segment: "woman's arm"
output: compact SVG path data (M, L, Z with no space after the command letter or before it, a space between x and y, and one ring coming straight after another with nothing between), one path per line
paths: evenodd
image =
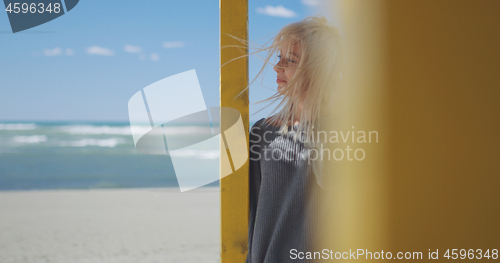
M260 189L261 177L260 160L261 154L260 147L262 139L260 129L261 129L260 125L264 119L261 119L253 125L250 131L249 140L249 207L249 220L248 243L248 253L246 263L251 263L251 250L253 237L253 233L255 224L255 219L259 194Z

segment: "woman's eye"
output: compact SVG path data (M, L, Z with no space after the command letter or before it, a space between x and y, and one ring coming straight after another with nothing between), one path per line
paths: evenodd
M296 61L289 58L288 58L285 60L289 63L296 63ZM281 60L283 58L281 57L283 56L279 55L277 56L278 60Z

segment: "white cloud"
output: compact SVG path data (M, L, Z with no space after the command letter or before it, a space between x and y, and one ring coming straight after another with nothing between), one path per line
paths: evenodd
M124 51L131 53L140 53L142 52L142 48L140 46L136 46L128 45L128 44L124 46Z
M153 53L150 55L150 59L154 61L158 61L160 58L158 54L157 53Z
M175 41L171 42L164 42L163 44L163 48L167 48L167 49L171 48L175 48L184 47L184 45L185 45L183 41Z
M264 8L260 7L258 7L256 11L261 14L270 15L268 16L284 17L288 18L297 16L297 14L293 11L289 9L287 9L281 5L275 6L277 7L269 6L269 5Z
M91 46L93 47L88 47L86 50L87 53L93 55L114 56L114 51L103 47L95 46Z
M320 2L319 0L301 0L301 1L304 5L314 7L319 6Z
M47 56L58 56L66 54L66 55L70 56L74 55L74 51L72 49L68 48L67 47L64 51L63 49L59 47L56 47L52 49L45 49L43 52L44 55Z
M44 53L45 56L57 56L62 55L63 52L61 48L59 47L55 47L57 48L49 49L45 49L43 53Z

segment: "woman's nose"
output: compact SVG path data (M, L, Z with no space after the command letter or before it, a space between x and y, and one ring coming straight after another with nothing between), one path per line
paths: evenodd
M284 70L281 61L282 63L281 59L273 68L274 71L279 72L283 71Z

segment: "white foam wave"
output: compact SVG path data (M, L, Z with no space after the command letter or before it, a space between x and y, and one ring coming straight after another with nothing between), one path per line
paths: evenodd
M0 123L0 130L31 130L36 129L36 124L32 123Z
M31 136L15 136L12 138L14 142L19 143L38 143L47 141L47 136L43 135L33 135Z
M130 126L115 126L117 127L109 126L83 125L74 125L70 126L61 127L60 131L72 134L95 135L132 135L132 131ZM178 127L165 127L165 132L170 135L197 134L207 132L211 132L210 127L190 126L180 126ZM134 131L139 134L144 134L151 130L151 126L134 126Z
M121 138L97 139L89 138L85 138L80 140L74 141L66 141L58 142L59 146L68 147L84 147L91 146L104 147L113 148L117 146L117 145L125 142L126 141Z
M131 130L129 126L107 126L85 125L72 125L70 126L63 126L59 128L60 131L72 134L91 135L131 135ZM147 126L141 126L141 127L147 128Z
M195 158L202 159L218 159L220 154L218 150L189 150L185 149L187 150L177 150L170 152L169 151L169 155L177 157Z
M194 134L207 133L211 133L211 129L210 127L196 126L186 126L170 127L166 126L168 127L164 127L165 133L171 135L177 135Z

